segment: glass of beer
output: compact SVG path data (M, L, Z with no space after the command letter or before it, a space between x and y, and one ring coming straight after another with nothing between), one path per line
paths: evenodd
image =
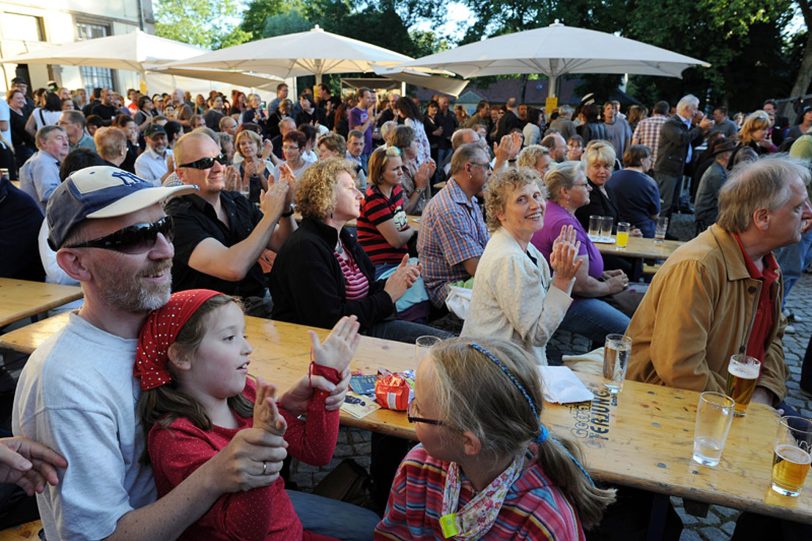
M631 227L628 222L620 222L617 224L616 245L618 249L625 249L628 244L630 231Z
M812 461L812 420L801 417L781 417L774 449L772 471L772 488L775 492L787 496L796 497L800 495Z
M662 216L657 219L655 231L655 243L660 243L664 241L666 236L669 223L669 218Z
M632 341L630 337L620 334L610 334L606 336L604 350L603 373L605 381L604 385L611 394L618 394L622 389L627 369L632 347Z
M733 398L736 403L735 410L735 416L741 417L745 415L747 408L752 396L760 373L761 363L753 357L748 356L744 354L735 354L731 356L728 368L728 372L726 389L727 395Z

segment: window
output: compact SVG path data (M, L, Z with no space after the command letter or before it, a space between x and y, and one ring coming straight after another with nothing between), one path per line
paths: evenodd
M40 17L11 13L3 13L0 19L0 26L4 40L33 41L44 41L44 36L42 20Z
M93 88L99 87L106 88L114 88L113 80L114 82L113 72L111 69L86 66L81 66L80 71L83 85L87 92L88 96L92 96ZM100 24L88 23L77 23L77 40L93 39L108 36L110 31L109 26Z

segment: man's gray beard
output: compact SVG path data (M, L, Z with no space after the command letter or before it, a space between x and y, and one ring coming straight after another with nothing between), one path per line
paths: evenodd
M137 282L130 282L119 288L109 288L104 291L105 302L110 305L128 312L149 312L157 309L168 303L171 293L171 283L164 285L148 288L137 287Z

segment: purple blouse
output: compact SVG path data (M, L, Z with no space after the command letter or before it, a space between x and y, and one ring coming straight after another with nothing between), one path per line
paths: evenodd
M554 241L559 237L562 228L567 225L572 225L576 233L577 240L581 242L578 256L587 255L589 260L588 274L596 279L601 279L604 268L603 258L597 248L588 237L586 232L575 216L571 214L565 209L552 201L547 201L543 228L535 233L531 241L534 246L542 253L549 263L551 253Z

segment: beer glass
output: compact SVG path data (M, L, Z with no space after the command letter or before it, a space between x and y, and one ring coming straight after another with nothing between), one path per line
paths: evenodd
M619 222L617 226L616 245L618 249L624 249L628 244L631 225L627 222Z
M601 216L595 215L589 215L589 226L588 235L591 240L596 241L600 237L601 231Z
M775 492L787 496L795 497L799 496L810 468L812 448L812 420L801 417L781 417L774 447L772 471L772 488Z
M669 222L669 217L658 217L655 230L655 243L660 243L664 241L666 236L667 231Z
M741 417L745 415L749 403L753 394L760 372L761 362L754 358L743 354L734 354L730 359L728 367L728 372L726 389L727 395L733 398L736 403L735 408L735 416Z
M614 218L610 216L602 216L601 219L600 232L601 242L611 242L612 238L612 233Z
M622 389L628 365L628 361L631 355L632 341L630 337L619 334L610 334L606 336L604 349L603 374L605 380L604 385L611 394L618 394Z
M701 393L697 409L697 413L694 438L692 459L700 464L711 467L715 467L719 464L727 436L732 422L735 403L733 399L723 394L709 391Z
M425 335L417 338L415 344L415 353L417 362L421 361L428 353L433 346L441 342L441 338L431 335Z

